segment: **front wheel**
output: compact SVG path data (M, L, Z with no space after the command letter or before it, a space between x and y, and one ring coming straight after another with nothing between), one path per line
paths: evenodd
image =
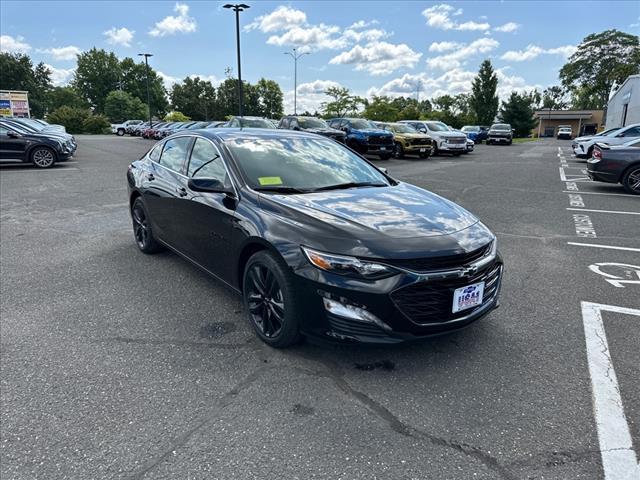
M510 139L507 144L510 145L512 145L512 140Z
M304 309L299 304L291 274L282 266L280 261L270 251L259 251L250 258L245 267L243 279L243 295L244 305L250 321L258 337L267 344L275 348L284 348L299 342L301 338L299 331L299 318L303 318L305 314Z
M139 196L134 202L131 209L131 213L133 225L134 237L139 250L146 254L154 254L164 249L161 244L155 240L152 231L149 217L147 211L141 198Z
M461 152L454 152L453 155L457 157L461 155L463 153Z
M624 175L622 181L624 187L627 192L636 195L640 195L640 166L636 166L630 168Z
M402 145L398 143L395 145L394 154L395 158L400 159L404 158L404 150Z
M420 152L419 154L419 158L422 159L426 159L430 157L429 152L425 152L427 151L423 152Z
M121 128L117 130L117 135L120 136L124 136L125 132L125 130Z
M380 160L389 160L392 156L394 154L390 153L386 153L384 154L380 154L379 156Z
M36 147L31 153L31 161L36 167L41 168L48 168L52 167L55 163L57 159L56 153L51 149L47 147Z

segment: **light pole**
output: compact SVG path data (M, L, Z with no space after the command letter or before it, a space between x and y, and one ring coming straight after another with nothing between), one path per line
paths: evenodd
M245 4L225 4L222 8L231 9L235 12L236 26L237 55L238 79L238 86L239 108L239 116L242 117L243 115L243 91L242 87L241 66L240 41L239 14L242 11L251 7Z
M292 52L284 52L285 55L291 56L294 60L294 115L298 114L297 113L297 62L299 58L305 55L309 55L309 52L297 53L297 49L293 47Z
M146 81L147 99L149 119L149 127L152 128L152 118L150 98L149 77L149 71L148 58L153 56L153 54L147 53L139 53L138 56L143 56L145 60L146 70Z

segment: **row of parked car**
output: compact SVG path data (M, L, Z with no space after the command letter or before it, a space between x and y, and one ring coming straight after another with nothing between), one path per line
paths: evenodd
M69 160L77 149L77 144L73 135L67 133L63 125L50 124L43 120L18 117L0 117L0 162L22 162L31 163L38 168L51 168L55 163Z
M592 180L610 183L621 183L628 193L640 195L640 124L633 124L624 127L608 129L595 135L578 137L572 142L572 148L576 158L587 158L587 173Z
M481 142L511 144L513 132L509 124L495 124L491 127L475 126L466 126L458 131L439 121L405 120L398 122L376 122L361 118L334 118L327 121L316 117L290 115L284 117L279 121L257 117L234 117L227 121L200 122L196 121L184 122L168 122L158 121L150 123L137 120L131 120L112 127L113 133L120 135L126 134L158 140L181 130L191 130L207 128L276 128L306 131L330 137L347 145L362 154L374 155L384 160L393 157L402 158L408 155L415 155L421 158L443 153L449 153L456 156L474 151L474 145Z

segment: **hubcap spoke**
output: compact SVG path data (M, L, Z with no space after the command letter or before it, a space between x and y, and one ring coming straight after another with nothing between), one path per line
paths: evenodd
M264 336L269 337L277 336L283 326L285 313L283 296L277 279L273 272L263 265L257 264L252 266L248 274L248 290L246 293L247 308L254 323Z

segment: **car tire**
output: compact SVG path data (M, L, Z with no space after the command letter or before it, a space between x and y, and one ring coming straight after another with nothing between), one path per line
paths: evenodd
M629 168L624 174L621 182L624 188L628 193L636 195L640 195L640 165L636 165Z
M384 161L388 160L392 157L393 153L384 153L379 155L380 160L384 160Z
M121 128L117 130L117 135L120 136L124 136L125 132L124 129Z
M454 152L453 155L454 156L458 157L462 155L461 154L464 152Z
M131 209L131 213L134 236L137 245L140 251L146 254L153 254L161 251L165 248L154 238L151 225L150 219L145 206L141 198L139 196L133 203Z
M428 152L420 152L419 154L419 158L422 159L426 159L430 156Z
M394 152L394 156L396 159L400 159L404 158L405 155L403 146L399 143L396 143L395 145Z
M55 164L57 160L57 156L56 152L52 149L48 147L42 146L38 146L33 149L30 154L30 159L31 163L38 168L51 168Z
M433 146L433 150L432 155L435 156L439 154L439 151L437 142L434 142Z
M285 348L298 343L301 339L299 324L299 319L305 317L305 310L299 299L292 275L277 257L269 251L263 250L254 254L248 261L245 267L243 277L243 302L247 316L257 335L262 341L274 348Z
M507 145L512 145L512 140L510 139L507 143Z

